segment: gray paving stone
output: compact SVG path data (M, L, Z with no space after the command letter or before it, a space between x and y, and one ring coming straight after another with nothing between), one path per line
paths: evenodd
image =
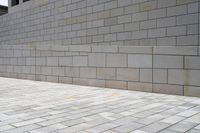
M200 131L200 99L192 97L183 97L159 94L155 94L149 93L110 89L95 87L90 87L70 85L65 84L49 83L14 79L0 78L0 132L5 133L46 133L50 132L55 133L128 133L153 133L157 132L164 133L177 133L184 132L195 133Z

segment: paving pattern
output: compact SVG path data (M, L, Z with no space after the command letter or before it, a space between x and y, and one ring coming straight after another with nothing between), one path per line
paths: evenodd
M176 96L129 91L121 90L109 89L94 87L90 87L51 83L32 81L14 79L0 78L0 133L47 133L51 132L56 133L157 133L155 132L164 133L181 133L185 132L192 133L200 133L200 98Z

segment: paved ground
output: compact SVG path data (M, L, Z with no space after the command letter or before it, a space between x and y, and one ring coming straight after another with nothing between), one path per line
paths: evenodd
M20 132L33 133L46 133L50 132L67 133L140 133L152 133L156 132L165 133L185 132L194 133L200 133L200 99L196 98L176 96L155 94L129 91L89 87L85 87L52 83L39 82L13 79L0 78L0 132L5 133L16 133Z

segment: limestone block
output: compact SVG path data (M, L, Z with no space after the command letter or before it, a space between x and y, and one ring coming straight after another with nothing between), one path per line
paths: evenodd
M139 13L134 13L132 16L132 22L141 21L147 20L148 16L148 13L146 12L137 12Z
M71 51L76 51L87 52L91 52L91 47L88 45L76 45L74 46L70 46L69 49Z
M176 24L176 17L169 17L165 18L161 18L157 20L157 27L164 27L175 26Z
M72 78L66 77L59 77L59 83L72 84Z
M72 57L59 57L59 66L72 66Z
M158 0L158 8L166 7L175 6L176 4L176 0Z
M151 38L164 37L166 36L166 29L164 28L158 28L156 29L150 29L148 32L148 37Z
M135 31L139 30L140 26L140 23L138 22L131 22L133 23L128 23L124 24L124 30L127 31Z
M140 69L140 81L143 82L152 82L153 81L153 77L152 79L153 75L152 69Z
M168 70L168 82L169 84L173 84L186 85L186 86L191 85L196 86L200 86L200 81L199 83L200 75L200 71L198 70L185 70L179 69L175 70L171 69L173 70Z
M127 82L122 81L118 81L106 80L106 87L110 88L119 89L127 89Z
M35 65L35 58L29 57L31 58L27 57L29 58L26 58L26 65Z
M104 87L105 87L105 81L103 80L90 79L78 78L73 78L73 84L82 85L89 86Z
M151 29L156 27L156 20L146 20L148 21L144 21L140 22L140 29Z
M59 83L58 82L59 80L57 76L46 76L46 81L51 82Z
M88 60L87 56L73 56L73 66L88 66Z
M124 9L122 8L114 8L116 9L112 9L110 13L111 15L111 17L120 16L124 14ZM106 4L105 3L105 5L106 5Z
M118 24L127 23L132 21L132 15L122 15L124 16L119 16L118 19Z
M106 55L103 53L90 53L88 57L89 61L89 66L104 67L105 67L106 59Z
M121 33L117 33L117 40L130 40L132 38L131 34L132 36L131 32L125 32Z
M58 66L58 57L47 57L46 60L47 66Z
M51 67L52 71L52 75L57 76L65 76L65 71L64 67Z
M167 30L167 36L173 36L186 35L187 30L186 27L187 26L177 26L175 27L168 27Z
M200 56L185 56L185 63L184 61L185 65L185 68L190 69L200 69Z
M114 53L118 52L118 47L116 46L92 46L92 52L96 52L100 53L98 52L105 53L110 53L108 52Z
M189 46L197 46L198 44L198 35L186 35L188 36L183 36L177 37L177 45L182 46L180 45L184 46L182 45Z
M167 16L173 16L178 15L187 14L187 5L179 5L181 6L169 7L167 9Z
M133 82L128 82L128 90L139 91L148 92L152 92L152 84L151 83L147 83Z
M45 66L46 64L46 58L44 57L37 57L36 60L36 65L39 66Z
M153 58L153 67L156 68L183 68L183 57L181 56L175 56L159 55L154 55Z
M122 32L124 31L124 25L122 24L118 25L114 25L110 27L112 28L109 29L111 29L111 33Z
M187 96L200 97L200 87L190 86L184 86L184 95Z
M111 34L108 34L104 35L104 41L116 41L117 39L117 34L115 33Z
M151 0L153 1L148 1L140 4L140 11L145 11L152 10L157 8L157 1L155 0Z
M149 19L153 19L166 17L166 9L164 8L160 9L158 9L150 11L149 12Z
M142 55L136 54L129 54L128 57L128 67L144 68L152 68L152 55L144 55L140 54Z
M75 67L65 67L65 76L70 77L79 77L80 73L80 72L79 68Z
M41 74L44 75L52 75L52 72L51 67L41 67Z
M83 78L96 78L96 68L80 68L80 77Z
M97 78L100 79L116 79L116 72L115 68L97 68Z
M183 86L175 85L160 84L153 84L153 92L157 93L168 94L179 95L183 95Z
M117 80L130 81L139 81L139 69L132 69L122 68L118 68L117 71Z
M106 62L106 66L109 67L127 67L127 55L123 54L107 54Z
M126 7L125 7L124 11L125 9L125 14L127 14L139 12L139 4L132 4L134 5L130 5Z
M167 83L167 69L153 69L153 82L156 83Z
M120 7L121 6L125 6L130 5L132 1L130 0L118 0L118 6Z
M189 47L187 46L176 47L170 46L166 47L162 47L156 46L158 47L154 47L154 54L165 55L197 55L198 53L198 47L194 46Z
M148 32L147 34L147 30L142 30L138 31L132 32L132 39L140 39L147 38Z
M143 47L139 46L121 46L120 45L119 50L120 53L124 53L139 54L152 54L152 47L146 46Z
M178 16L177 19L177 25L191 24L198 23L198 14L187 14L189 15Z

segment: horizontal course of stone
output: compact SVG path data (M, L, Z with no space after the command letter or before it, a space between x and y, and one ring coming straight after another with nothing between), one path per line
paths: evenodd
M85 85L134 90L181 95L200 96L200 55L199 38L200 16L199 11L200 5L198 0L41 0L32 0L13 7L9 7L9 14L0 17L0 76L18 78Z

